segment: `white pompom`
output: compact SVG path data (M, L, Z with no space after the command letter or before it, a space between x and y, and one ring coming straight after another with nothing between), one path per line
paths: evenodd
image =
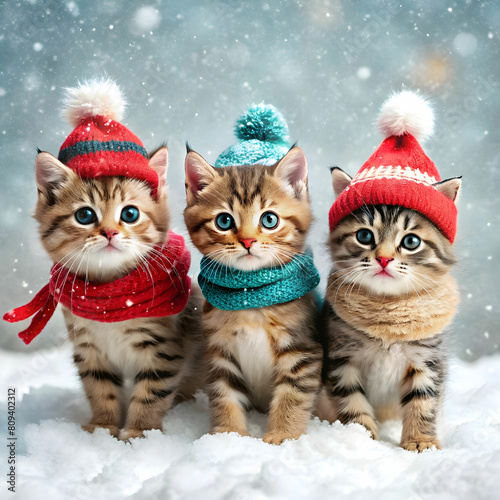
M78 87L70 88L65 88L65 96L63 102L63 114L68 120L72 126L76 127L84 119L100 115L119 122L123 117L126 103L122 92L116 83L109 79L94 79L79 84Z
M414 92L408 91L402 91L391 96L386 100L382 106L377 125L380 131L385 137L396 136L400 136L406 133L413 135L418 141L423 141L432 135L434 128L434 112L429 102L422 96Z

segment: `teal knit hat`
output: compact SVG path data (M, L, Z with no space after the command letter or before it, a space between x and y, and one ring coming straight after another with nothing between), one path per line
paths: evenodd
M273 165L286 155L290 148L288 132L288 126L283 116L274 106L261 103L250 107L245 114L236 121L235 134L239 142L225 150L218 158L214 166L219 167L249 165L259 164L266 165Z

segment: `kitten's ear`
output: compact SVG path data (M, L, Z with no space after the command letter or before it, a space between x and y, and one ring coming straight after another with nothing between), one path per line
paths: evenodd
M434 187L448 198L455 203L457 203L460 189L461 185L461 177L455 177L457 178L452 178L433 184Z
M154 169L157 173L159 178L159 186L160 188L164 187L166 183L166 179L168 162L168 150L166 146L161 146L158 150L154 151L149 160L149 166Z
M185 181L187 201L188 205L195 203L197 197L202 190L214 180L216 174L214 168L199 154L192 150L188 150L185 161Z
M336 199L351 182L352 178L340 168L335 166L331 168L332 182L334 192Z
M74 178L76 175L73 171L48 152L40 152L37 156L35 162L35 177L38 191L46 196L56 187Z
M274 175L279 177L289 184L294 191L296 197L300 197L305 193L307 193L307 176L308 170L306 157L302 149L298 147L292 147L289 151L275 166Z

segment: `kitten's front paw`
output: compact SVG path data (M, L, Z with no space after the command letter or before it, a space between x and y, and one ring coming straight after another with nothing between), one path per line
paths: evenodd
M292 440L296 439L301 436L296 436L281 432L276 432L270 431L272 432L267 432L262 439L266 443L275 445L279 445L284 441L288 439Z
M218 426L210 430L210 434L227 433L234 433L234 432L239 434L242 436L250 436L250 434L244 429L236 429L228 427Z
M406 450L414 452L416 451L420 453L426 450L433 449L441 450L440 444L437 438L426 437L422 440L409 440L401 443L401 447Z
M365 426L370 433L370 437L374 440L379 440L379 437L377 428L373 428L367 427Z
M359 424L366 428L370 433L370 437L375 440L379 440L378 427L375 421L370 416L366 415L360 415L354 419L347 422L341 422L345 424L355 423Z
M129 441L130 439L137 438L141 438L145 437L144 434L144 430L138 429L134 429L128 428L130 429L122 429L119 434L119 439L123 441Z
M118 426L112 425L103 425L99 424L89 423L90 424L83 425L81 426L83 430L84 430L90 433L94 433L95 430L99 428L108 429L111 435L112 436L118 438L118 437L120 433L120 429Z

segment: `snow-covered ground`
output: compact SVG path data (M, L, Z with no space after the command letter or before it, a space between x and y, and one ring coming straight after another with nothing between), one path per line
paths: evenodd
M192 500L329 499L489 499L500 498L500 356L485 358L471 364L456 360L452 362L441 433L443 450L417 454L402 450L397 445L401 427L396 423L384 424L380 442L372 441L365 430L357 425L345 426L312 420L306 434L296 441L274 446L262 443L265 417L252 412L249 418L249 429L255 439L232 434L208 436L209 420L207 400L202 393L193 401L178 405L165 419L165 432L151 431L145 438L126 443L118 441L103 431L91 435L81 430L79 425L89 418L89 409L72 362L70 345L49 350L19 354L0 350L2 408L6 408L7 388L14 387L17 392L16 421L17 432L16 494L8 493L5 478L0 489L0 497L43 500L186 499ZM7 412L3 409L0 420L4 452L0 453L1 470L4 478L8 450L6 446Z

